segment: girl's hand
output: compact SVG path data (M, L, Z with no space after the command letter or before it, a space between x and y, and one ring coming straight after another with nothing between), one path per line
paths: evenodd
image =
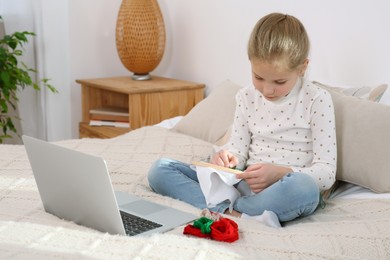
M235 167L238 163L238 161L237 157L233 155L233 154L226 150L222 150L213 155L210 162L217 165L226 167L231 168Z
M286 167L273 165L274 164L268 164L257 164L249 166L244 172L235 176L239 179L243 179L246 181L253 192L258 193L262 191L282 178L283 176L292 171L291 169Z

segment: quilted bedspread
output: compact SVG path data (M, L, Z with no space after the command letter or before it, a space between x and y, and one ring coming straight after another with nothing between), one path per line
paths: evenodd
M390 200L377 200L336 199L328 201L326 207L318 210L310 217L290 222L282 228L274 229L257 222L229 217L239 224L239 241L227 243L182 235L184 225L164 234L159 234L147 237L129 237L104 233L63 220L44 211L33 175L23 145L0 145L0 259L7 259L186 259L390 259ZM113 139L82 139L61 141L56 143L62 146L103 157L107 163L114 189L133 193L147 199L197 214L201 211L185 203L153 193L148 185L146 175L152 162L161 157L168 157L188 162L195 160L206 160L213 150L212 145L204 141L156 126L139 129Z

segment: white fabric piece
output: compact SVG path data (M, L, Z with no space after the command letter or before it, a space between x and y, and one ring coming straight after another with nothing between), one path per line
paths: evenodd
M231 212L233 208L233 202L241 195L238 191L233 185L239 182L240 180L236 178L235 174L230 173L208 167L196 166L196 170L199 183L207 204L207 207L213 207L222 202L226 200L230 200L229 211Z
M255 220L264 224L270 227L277 228L281 228L281 225L279 221L278 217L273 211L269 211L265 210L262 215L252 216L250 216L244 213L242 213L241 217L244 219L250 219Z

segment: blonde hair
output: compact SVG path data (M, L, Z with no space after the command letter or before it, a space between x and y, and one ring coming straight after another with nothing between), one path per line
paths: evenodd
M305 61L308 57L310 46L308 35L302 23L296 18L292 16L278 13L272 13L258 20L251 34L248 44L248 56L250 60L254 59L258 59L265 62L279 66L287 66L287 69L292 70L298 69Z

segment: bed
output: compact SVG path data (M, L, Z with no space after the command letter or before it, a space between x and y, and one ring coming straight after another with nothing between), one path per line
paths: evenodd
M237 223L239 228L239 239L232 243L228 243L183 235L183 226L162 234L145 237L128 237L104 233L63 220L44 211L23 145L0 145L0 258L33 259L257 259L390 259L390 170L388 149L390 145L390 106L378 103L371 97L352 97L333 88L332 93L336 109L339 158L338 167L338 185L326 201L326 207L318 210L310 217L295 220L278 229L253 221L229 217ZM132 193L147 199L199 215L201 210L183 202L155 194L148 186L146 175L151 164L160 157L168 157L188 162L196 160L207 160L212 153L227 141L234 108L234 95L240 86L229 81L223 81L206 99L201 102L185 117L175 118L157 125L144 127L111 139L74 139L55 142L59 145L102 157L106 160L114 189ZM208 120L206 111L215 111L213 121Z

